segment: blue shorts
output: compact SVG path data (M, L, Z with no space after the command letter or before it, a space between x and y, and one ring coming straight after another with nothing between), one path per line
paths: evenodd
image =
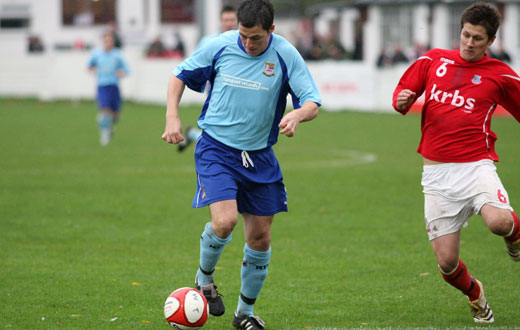
M98 92L97 97L98 107L101 109L109 108L114 112L119 112L121 105L121 100L120 93L119 89L117 85L108 85L104 86L98 86Z
M221 143L204 132L198 140L195 149L195 162L197 174L197 190L193 200L192 207L202 207L222 200L236 200L239 213L247 213L262 216L273 215L280 212L287 212L287 196L280 167L271 147L255 151L243 151L235 149Z

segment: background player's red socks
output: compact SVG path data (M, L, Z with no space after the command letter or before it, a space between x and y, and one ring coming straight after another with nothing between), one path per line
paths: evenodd
M520 237L520 221L518 216L515 212L511 212L513 217L513 227L510 234L508 236L504 237L507 241L512 242L516 242Z
M478 299L480 295L480 286L477 284L475 279L468 273L465 265L462 260L459 260L459 263L457 267L453 272L449 274L445 274L441 271L442 276L446 282L458 289L468 296L471 301Z

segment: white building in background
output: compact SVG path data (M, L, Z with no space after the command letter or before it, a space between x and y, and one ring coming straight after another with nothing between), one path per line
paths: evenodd
M180 62L181 58L148 59L144 54L147 45L159 34L168 48L174 47L180 35L188 55L193 51L202 35L219 32L219 10L223 4L239 4L241 0L0 0L0 96L35 97L42 99L69 98L94 98L94 79L85 68L91 48L100 45L101 35L107 28L110 21L116 21L123 44L123 53L130 63L132 74L121 83L124 98L144 102L165 103L166 86L172 69ZM324 107L331 110L349 109L391 111L391 96L398 79L408 64L378 69L375 64L382 48L391 52L398 44L408 56L412 56L415 46L420 44L428 48L450 48L459 37L460 25L460 12L473 1L445 0L441 1L427 0L348 0L324 2L308 9L306 18L275 16L276 31L297 45L302 37L307 38L306 44L332 34L343 47L360 60L342 60L308 61L309 67L321 92ZM501 44L512 58L511 66L520 73L520 0L504 1L496 2L503 19L494 49ZM40 53L27 53L29 36L39 36L45 49ZM183 101L203 103L203 94L187 91Z
M81 43L90 46L98 45L103 31L107 29L108 22L113 21L117 23L117 27L125 46L142 48L160 34L167 46L174 46L176 33L180 34L188 49L194 49L201 34L217 32L219 27L218 16L222 1L217 0L59 0L0 0L0 53L15 53L24 51L27 47L27 39L29 35L36 35L41 39L47 50L60 48L65 49ZM205 23L199 25L199 21Z

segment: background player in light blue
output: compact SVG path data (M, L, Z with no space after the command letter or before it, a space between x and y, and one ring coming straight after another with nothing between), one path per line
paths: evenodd
M235 8L232 6L223 6L220 12L220 32L215 34L205 35L199 42L197 48L199 48L208 41L216 37L222 33L232 30L237 29L237 16Z
M114 47L114 38L112 33L108 32L103 35L103 47L94 51L88 61L88 67L90 71L96 73L97 81L97 102L100 111L98 115L98 124L100 131L100 141L101 145L107 145L110 141L113 131L113 125L119 120L121 104L121 97L118 85L120 79L129 73L129 67L118 49Z
M203 37L198 44L197 49L210 40L220 35L221 33L237 29L237 16L235 8L231 6L224 6L220 13L220 22L221 32L219 33L208 35ZM186 129L185 140L178 144L178 151L181 152L193 142L197 140L202 133L200 129L189 125ZM203 91L208 92L210 87L210 82L203 87Z
M197 189L193 202L194 207L210 206L211 222L207 223L201 237L200 256L200 266L196 276L196 285L208 299L211 315L223 315L225 308L223 302L214 284L213 273L225 245L231 241L233 230L238 221L238 213L242 215L246 240L241 273L241 290L232 326L242 329L264 329L264 322L253 314L253 307L267 275L271 252L271 227L275 213L287 211L287 198L280 167L271 147L276 143L279 134L293 137L300 123L314 119L317 115L321 100L315 84L301 56L289 42L274 33L274 8L268 0L245 0L237 11L239 31L229 31L209 41L183 62L174 71L169 81L165 131L162 138L169 143L178 143L184 140L178 106L185 86L199 92L209 79L211 88L198 121L203 133L197 142L195 150L195 162L197 174ZM294 110L284 115L288 93L292 96Z

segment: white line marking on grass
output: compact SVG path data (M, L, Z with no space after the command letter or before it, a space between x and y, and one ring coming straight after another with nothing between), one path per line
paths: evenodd
M291 161L280 161L282 169L311 169L332 168L336 168L372 163L377 160L377 156L372 153L363 152L352 150L332 150L332 152L327 153L327 155L318 160L297 162Z
M105 169L67 167L69 168L60 168L54 167L19 169L8 170L0 169L0 174L5 175L25 175L38 176L82 174L95 175L108 175L112 174L119 175L154 175L158 174L175 175L195 174L195 165L174 165L151 168L129 167L124 167ZM377 156L372 153L349 150L336 149L316 152L316 160L305 161L285 160L281 159L280 162L282 170L308 170L328 168L338 168L371 163L377 161ZM309 155L314 153L306 153Z

